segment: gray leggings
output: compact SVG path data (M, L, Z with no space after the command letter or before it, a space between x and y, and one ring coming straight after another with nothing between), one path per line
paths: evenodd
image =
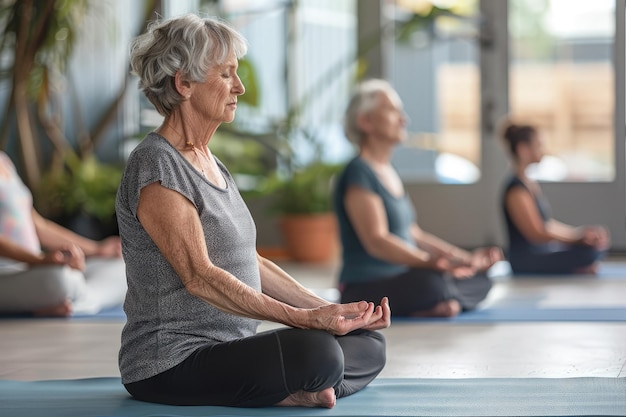
M125 264L121 258L87 258L85 271L78 271L66 266L51 265L47 266L29 267L23 264L14 264L10 266L3 266L0 270L0 313L28 313L35 310L59 305L66 299L70 300L74 314L92 314L104 309L123 303L126 291Z
M291 394L301 391L317 392L334 386L337 398L345 397L362 389L380 373L385 363L385 341L382 333L360 329L343 336L334 336L324 331L285 328L260 333L254 336L208 346L197 350L181 363L173 368L146 380L125 384L126 389L136 399L151 402L178 405L213 405L247 407L271 406L281 401Z

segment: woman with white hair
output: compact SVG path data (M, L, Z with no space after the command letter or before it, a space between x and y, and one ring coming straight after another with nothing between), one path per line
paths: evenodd
M383 368L385 361L385 338L376 330L390 326L389 302L383 298L379 305L364 301L347 304L332 304L307 290L283 270L257 253L255 224L228 170L211 152L208 144L220 124L234 120L238 97L246 91L237 73L239 59L246 53L246 43L240 34L219 20L187 15L153 23L131 46L131 67L140 79L140 87L165 120L138 145L129 158L117 196L116 205L123 255L127 265L128 294L124 305L128 320L123 330L119 361L123 384L135 398L146 401L180 405L216 405L250 407L275 405L286 406L334 407L336 399L351 394L365 387ZM261 319L281 323L287 327L256 334Z
M346 137L358 147L358 155L348 163L337 182L334 199L342 243L342 263L339 280L342 302L376 299L386 295L393 303L393 316L452 317L463 311L475 308L487 295L492 284L484 272L503 256L498 248L486 248L468 252L425 231L417 223L414 208L397 173L390 162L393 149L406 138L406 119L401 101L397 93L387 81L374 79L363 82L357 87L346 110L344 125Z

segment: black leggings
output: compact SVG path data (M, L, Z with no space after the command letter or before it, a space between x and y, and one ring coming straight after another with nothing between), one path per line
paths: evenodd
M378 303L383 296L389 297L392 315L397 317L414 315L418 312L432 309L439 302L456 298L464 311L472 310L486 297L492 285L490 280L484 273L478 274L468 279L455 279L438 271L429 269L415 268L399 275L370 282L360 283L351 283L343 285L341 292L341 302L345 303L364 300Z
M300 390L315 392L334 387L337 398L347 396L361 390L378 375L385 363L385 342L382 333L360 329L338 338L324 331L281 328L249 337L198 349L180 364L156 376L141 381L125 384L127 391L136 399L151 402L176 405L212 405L246 407L272 406Z
M600 260L606 255L606 251L600 251L593 247L587 245L577 244L568 245L564 244L557 245L548 245L535 249L531 248L526 250L521 250L513 248L509 250L509 261L514 274L575 274L578 270L589 267Z

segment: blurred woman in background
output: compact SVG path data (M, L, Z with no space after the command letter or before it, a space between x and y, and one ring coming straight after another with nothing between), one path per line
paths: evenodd
M528 167L541 161L544 154L541 134L535 126L507 123L503 128L503 141L510 157L512 173L504 184L502 194L502 207L508 235L508 257L514 274L566 274L581 273L596 274L599 262L605 254L610 245L609 232L602 226L586 226L576 227L564 224L552 218L549 204L537 182L528 177L526 172Z
M41 216L34 208L31 193L19 177L11 160L4 152L0 152L0 313L28 313L44 316L68 316L72 314L93 314L107 308L122 304L126 290L125 268L121 255L120 237L112 237L97 241L85 238Z
M396 171L390 162L393 149L406 138L406 119L400 97L388 82L381 80L368 80L358 86L349 103L344 120L344 128L347 138L358 147L358 155L348 163L337 181L334 202L339 224L342 247L342 262L339 280L342 303L360 300L375 300L387 295L393 305L393 316L453 317L463 311L474 309L487 295L492 285L485 271L503 257L499 248L485 248L469 252L425 231L418 225L414 208Z

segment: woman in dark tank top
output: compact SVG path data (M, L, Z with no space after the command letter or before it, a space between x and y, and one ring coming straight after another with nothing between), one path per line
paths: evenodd
M503 130L503 140L511 159L512 172L503 187L501 202L508 235L508 257L514 274L553 274L596 273L599 261L604 255L610 244L609 234L603 226L587 226L575 227L559 222L552 217L549 203L542 193L539 184L526 175L527 167L540 162L544 154L540 132L534 126L508 123Z

